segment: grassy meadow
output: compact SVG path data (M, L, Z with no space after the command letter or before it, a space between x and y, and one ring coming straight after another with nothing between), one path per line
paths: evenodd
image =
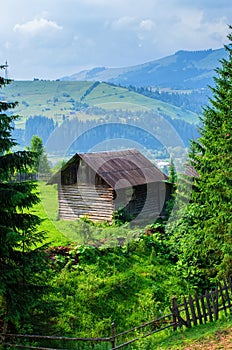
M39 182L38 187L38 193L40 198L40 202L31 209L32 213L38 215L42 221L40 226L39 230L46 232L47 237L45 242L54 245L63 245L67 244L71 241L59 231L55 224L57 220L58 210L58 204L57 191L56 186L48 186L43 182Z
M39 182L38 189L41 202L33 207L33 212L43 220L39 229L47 232L47 253L50 259L49 290L43 297L42 311L36 312L32 322L36 334L54 334L63 336L92 337L108 337L111 333L111 322L115 323L116 334L122 332L169 313L172 297L175 296L181 299L184 295L195 293L181 274L171 256L167 239L157 232L147 234L147 229L152 227L130 229L129 225L120 226L92 225L85 220L67 221L58 220L57 186ZM146 338L142 338L142 333L134 333L131 338L139 336L139 340L124 349L129 350L152 350L184 349L199 341L208 344L219 334L232 326L231 317L220 316L219 321L173 332L171 328ZM91 349L91 344L85 344L77 342L73 348L78 349ZM109 350L111 345L102 343L95 346L99 350ZM118 239L124 237L125 241L123 245L118 245ZM121 342L129 340L125 336ZM49 342L49 347L55 345Z
M130 229L128 225L120 226L92 225L84 220L68 221L57 220L57 214L58 210L56 185L50 186L40 181L39 186L40 203L33 207L33 212L41 218L42 222L39 229L47 232L46 241L49 253L53 258L54 265L50 283L55 292L45 296L45 303L55 303L57 312L55 331L59 330L65 335L94 336L102 336L107 334L110 330L111 321L115 321L118 332L159 316L169 303L171 296L170 292L180 288L175 271L170 263L162 253L164 249L163 243L159 239L144 235L145 229L137 228ZM125 241L122 246L118 243L121 238Z
M16 128L24 128L26 119L31 116L40 115L54 119L58 124L62 123L64 117L71 117L76 116L81 120L102 118L102 115L88 115L76 109L76 103L87 103L90 107L95 106L105 109L139 111L152 110L158 113L163 113L173 118L182 119L191 123L198 123L198 115L194 113L164 102L150 98L124 88L105 83L101 83L91 90L94 82L82 81L84 82L74 81L67 82L65 81L52 81L40 80L38 81L13 81L1 91L1 98L8 101L18 101L18 106L14 109L14 113L22 116L16 123ZM86 92L90 89L89 93Z

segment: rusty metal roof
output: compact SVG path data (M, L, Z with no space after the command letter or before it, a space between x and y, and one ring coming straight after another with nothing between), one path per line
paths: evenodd
M125 188L140 185L163 181L169 178L163 173L150 161L136 149L132 149L128 150L87 153L77 153L62 167L61 172L67 169L81 158L89 167L114 189ZM60 170L47 182L50 184L59 182L60 174Z
M114 189L123 188L131 186L135 186L150 183L163 181L168 179L166 175L164 174L144 156L136 149L130 149L132 150L113 151L93 153L78 154L81 159L85 162Z

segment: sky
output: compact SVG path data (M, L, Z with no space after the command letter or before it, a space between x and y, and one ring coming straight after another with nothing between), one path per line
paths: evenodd
M8 77L17 80L56 79L95 67L125 67L143 63L170 55L179 50L198 50L222 48L228 41L227 37L229 30L228 25L232 24L232 7L231 0L7 0L1 2L0 11L0 64L8 63Z

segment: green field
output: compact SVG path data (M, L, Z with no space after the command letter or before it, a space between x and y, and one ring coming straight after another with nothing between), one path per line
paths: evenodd
M154 99L145 96L134 92L124 88L112 86L106 83L102 83L96 87L85 99L88 104L97 106L103 108L107 109L111 109L134 110L132 111L141 110L153 110L158 113L163 113L168 115L172 118L178 118L183 119L188 122L193 123L198 121L198 117L196 114L189 111L183 111L182 109L170 104Z
M81 120L102 118L102 115L87 115L76 108L77 103L84 103L91 107L92 106L100 107L104 109L140 111L148 110L152 110L158 113L163 113L173 118L182 119L189 122L194 123L198 121L198 116L194 113L164 102L150 98L124 88L105 83L101 83L88 93L88 89L92 87L93 82L83 81L84 82L73 81L69 82L61 81L42 81L13 81L1 91L0 98L11 102L15 101L19 102L18 106L14 109L14 113L22 116L16 123L17 128L24 128L26 119L31 116L40 115L52 118L60 124L64 118L76 116ZM89 107L85 106L84 109Z
M18 114L23 117L15 124L19 127L24 127L25 120L30 116L41 115L52 118L59 123L62 122L63 115L69 115L73 112L71 99L79 100L89 86L91 86L91 82L81 82L79 85L74 82L44 81L13 81L1 91L1 97L5 98L8 101L16 101L20 104L14 109L14 113Z

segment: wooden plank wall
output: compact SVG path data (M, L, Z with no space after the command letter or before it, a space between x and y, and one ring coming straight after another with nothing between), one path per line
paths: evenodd
M145 186L138 186L136 189L136 193L135 214L137 215L141 213L141 218L145 220L145 221L151 219L152 222L162 214L162 209L164 204L165 198L165 184L163 183L156 183L154 184L149 184ZM138 216L139 220L141 219Z
M116 191L115 208L117 210L124 208L131 219L135 218L135 222L140 223L144 222L145 224L154 222L156 219L162 215L163 207L165 202L166 194L166 187L165 183L156 182L158 183L147 184L134 187L132 191L127 191L127 189L120 189ZM131 195L127 197L127 193Z
M81 217L86 216L91 220L95 222L107 221L112 222L112 213L114 209L113 202L113 191L111 187L96 186L85 184L76 184L74 185L64 186L60 185L58 190L59 210L59 218L63 220L75 220Z

